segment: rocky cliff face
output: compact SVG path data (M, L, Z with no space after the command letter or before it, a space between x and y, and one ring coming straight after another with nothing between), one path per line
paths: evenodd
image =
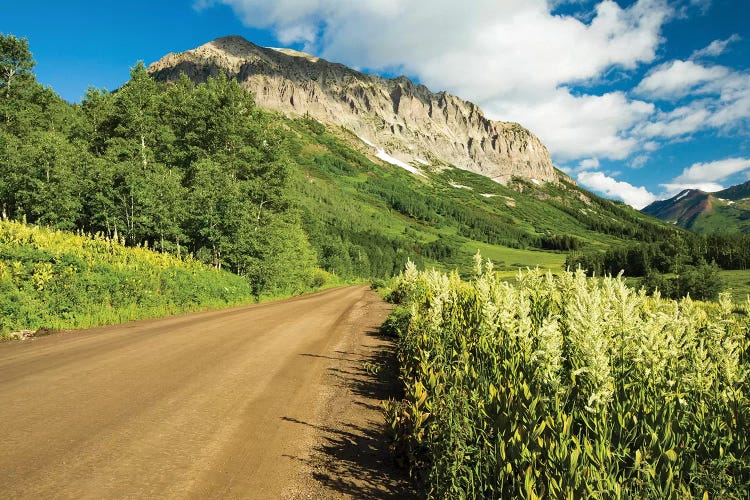
M445 92L433 93L423 85L416 85L406 77L387 79L358 72L347 67L292 50L259 47L240 37L224 37L187 52L169 54L149 67L149 71L158 80L167 81L177 79L182 71L197 83L224 71L254 93L258 105L292 115L309 115L320 121L348 128L370 145L401 161L415 165L451 165L483 175L505 184L512 176L549 181L557 179L548 151L535 136L518 124L488 120L478 106Z

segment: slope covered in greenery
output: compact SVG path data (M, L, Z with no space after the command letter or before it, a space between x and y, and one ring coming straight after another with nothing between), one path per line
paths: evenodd
M81 105L70 105L35 81L25 41L7 37L17 50L2 57L3 65L15 66L12 72L0 71L0 133L0 205L3 219L22 220L61 229L77 229L123 239L128 246L145 245L178 255L188 254L216 268L226 268L247 278L256 294L279 293L307 287L315 277L316 257L300 225L300 213L291 205L288 193L293 161L289 159L284 135L268 114L255 107L252 97L235 82L219 77L197 87L185 79L170 87L156 85L141 63L132 69L131 80L115 92L90 89Z
M657 201L644 208L643 212L668 222L701 234L732 233L750 234L750 181L713 193L709 193L698 190L686 190L670 199Z
M10 333L24 330L81 328L247 302L253 299L253 292L248 281L234 274L207 266L192 259L180 259L168 253L160 253L145 248L124 246L121 242L99 236L93 238L62 231L45 229L17 223L0 221L0 339L7 338Z
M498 262L499 269L510 270L538 265L557 269L562 266L566 252L578 249L603 249L612 245L664 240L684 231L663 224L624 205L600 198L567 181L537 184L528 180L516 179L506 187L478 174L454 168L433 168L415 164L425 175L419 176L373 158L373 152L360 139L345 130L327 128L312 120L303 118L293 120L279 117L288 126L292 155L299 167L296 173L293 196L304 212L303 225L321 259L322 266L339 274L386 276L399 272L407 259L449 269L457 267L465 271L465 264L478 249Z
M197 85L185 77L172 84L156 84L141 63L133 68L130 81L114 92L91 88L80 104L70 105L36 82L26 41L4 36L10 49L0 68L0 164L0 206L2 219L21 220L58 229L81 230L124 241L127 246L145 246L180 257L186 255L218 269L227 269L247 279L255 295L292 293L323 283L330 272L341 278L386 278L398 273L409 259L422 265L468 272L465 264L478 249L494 260L500 270L512 275L519 268L538 266L560 270L571 251L601 259L605 250L688 240L687 232L581 189L561 172L559 182L543 183L517 178L505 185L466 171L445 166L416 165L424 175L416 175L378 159L372 149L347 130L326 126L306 117L291 118L260 109L236 81L219 76ZM612 264L619 269L628 265L625 261Z

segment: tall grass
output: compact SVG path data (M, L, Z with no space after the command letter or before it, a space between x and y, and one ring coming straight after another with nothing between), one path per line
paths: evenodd
M84 236L11 222L2 221L0 225L0 339L8 337L10 333L22 330L81 328L247 302L253 298L249 282L241 277L211 268L191 259L180 259L175 256L146 249L127 247L111 239Z
M418 272L412 264L395 281L391 297L400 304L386 325L399 336L399 359L406 397L386 406L387 419L399 449L431 498L664 498L687 497L746 498L750 495L750 402L747 388L749 305L735 306L726 294L715 304L667 300L632 290L621 278L587 279L581 271L553 276L536 270L519 274L516 285L499 281L490 264L477 261L477 277L467 283L454 274Z

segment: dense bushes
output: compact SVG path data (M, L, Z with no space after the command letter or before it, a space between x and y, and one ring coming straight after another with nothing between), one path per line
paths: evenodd
M747 498L750 493L750 403L746 379L748 367L748 305L739 309L724 295L717 305L667 300L633 291L620 279L588 280L582 271L554 276L534 271L520 275L516 286L498 280L489 265L479 262L477 279L466 283L456 275L417 271L412 265L396 280L392 297L401 302L400 313L388 322L389 331L399 335L399 355L406 397L387 406L387 419L399 450L407 459L429 496L440 498L663 498L682 497Z
M719 272L720 270L716 264L703 264L696 266L683 266L676 276L672 276L651 272L646 275L641 284L650 294L658 290L663 297L676 299L688 296L698 300L716 300L724 287Z

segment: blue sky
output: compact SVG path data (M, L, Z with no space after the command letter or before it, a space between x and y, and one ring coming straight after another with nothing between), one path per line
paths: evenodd
M134 0L126 3L102 1L5 3L0 18L0 32L28 37L36 62L37 78L71 101L78 101L89 85L115 89L127 79L129 68L139 60L151 63L167 53L190 49L223 35L238 34L258 44L293 47L364 70L388 75L405 74L435 90L447 90L481 105L491 118L519 122L536 133L549 148L555 163L585 187L639 207L692 186L714 191L750 179L750 18L743 0L474 0L469 4L452 0L195 0L160 2Z

